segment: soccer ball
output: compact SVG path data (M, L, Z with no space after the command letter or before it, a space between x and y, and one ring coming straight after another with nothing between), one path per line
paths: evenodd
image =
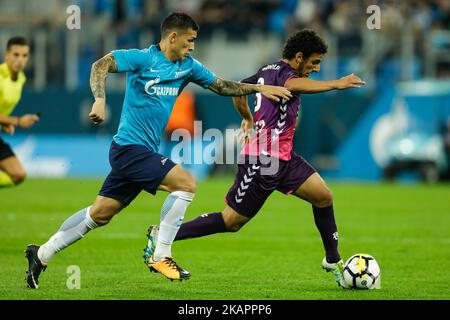
M347 284L350 288L361 289L381 289L381 271L379 266L377 262L373 256L364 253L360 253L352 256L347 260L344 266L344 279Z

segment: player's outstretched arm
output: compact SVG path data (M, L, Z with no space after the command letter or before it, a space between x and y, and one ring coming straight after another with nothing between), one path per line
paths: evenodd
M105 117L105 108L106 104L105 99L105 87L106 77L108 73L114 73L118 72L117 64L114 57L112 53L109 53L102 58L98 60L92 65L91 69L90 80L90 84L91 90L95 99L92 109L89 116L92 121L96 123L100 123L104 121Z
M243 118L241 125L240 139L243 144L248 143L253 132L253 117L250 108L248 104L247 96L234 96L232 98L233 104L235 108Z
M15 128L16 127L23 128L27 129L32 127L36 121L37 122L39 120L39 116L35 114L27 114L20 117L12 116L0 115L0 125L2 125L2 131L3 131L9 134L14 134Z
M313 80L306 78L293 78L286 81L285 86L288 89L292 92L297 93L318 93L333 90L339 90L351 88L359 88L366 83L359 78L359 77L353 74L351 74L337 80L331 81L323 81Z
M17 126L20 120L19 121L19 117L12 116L0 115L0 125L4 126L11 125Z
M218 94L226 96L242 96L251 94L256 93L260 93L267 98L276 101L280 101L280 99L290 99L292 96L291 92L287 89L283 87L265 85L240 83L238 82L216 78L212 83L208 89Z

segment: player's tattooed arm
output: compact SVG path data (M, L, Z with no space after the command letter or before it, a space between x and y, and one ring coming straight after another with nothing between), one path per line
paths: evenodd
M112 53L109 53L102 58L97 61L92 65L90 79L90 86L95 99L89 117L93 122L97 124L102 123L105 119L105 110L106 106L105 97L105 83L106 77L108 73L114 73L118 72L117 64L114 57Z
M240 83L238 82L216 78L212 83L209 88L212 91L221 95L228 96L242 96L251 94L256 93L260 93L267 98L277 101L281 99L289 99L292 95L289 90L283 87L271 86L265 85Z
M216 78L216 80L210 85L209 89L214 92L220 95L229 96L241 96L248 95L254 93L259 92L259 86L250 84L241 83L233 81L221 79L222 78Z
M114 57L112 53L109 53L102 58L93 63L91 70L90 79L90 85L94 98L105 98L105 80L108 73L114 73L118 72L117 62L116 62Z

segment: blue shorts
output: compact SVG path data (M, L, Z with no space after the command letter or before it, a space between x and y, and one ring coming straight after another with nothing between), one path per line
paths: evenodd
M126 206L130 204L137 195L143 190L155 194L158 187L167 174L176 164L166 157L158 153L152 151L141 145L132 145L120 146L113 141L110 148L109 155L109 160L112 170L106 178L99 192L99 195L117 200L121 202Z

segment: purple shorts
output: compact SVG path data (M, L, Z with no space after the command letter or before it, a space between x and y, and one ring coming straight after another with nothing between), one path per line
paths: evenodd
M265 156L256 157L246 156L239 159L238 170L233 184L225 198L225 202L238 213L247 217L251 218L256 215L266 200L275 189L288 195L297 190L316 170L302 157L292 152L291 160L287 161Z

